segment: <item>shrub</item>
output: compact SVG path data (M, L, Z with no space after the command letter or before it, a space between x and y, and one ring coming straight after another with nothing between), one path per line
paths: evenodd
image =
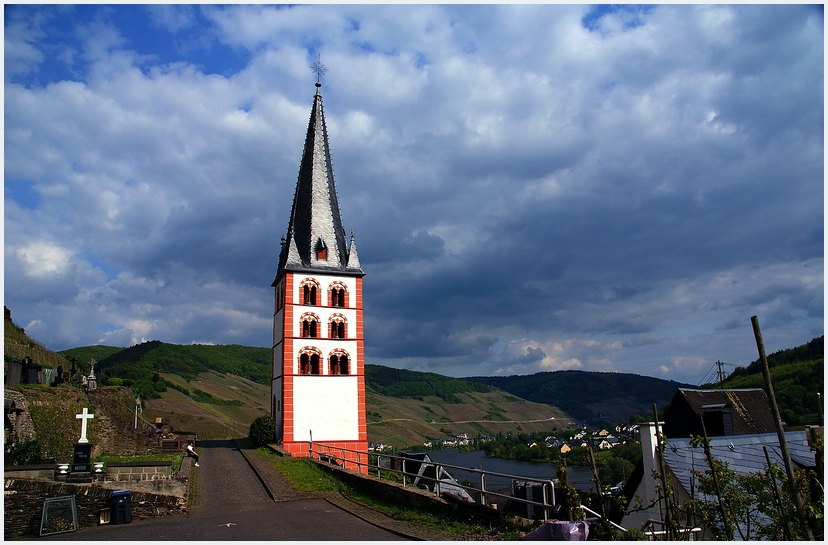
M274 442L275 436L275 421L269 416L259 416L251 423L249 433L249 438L253 445L257 447Z
M111 377L107 379L107 386L122 386L123 384L123 379L114 377Z
M29 465L41 463L42 457L42 449L41 444L36 440L18 443L11 448L8 453L8 457L12 464L17 465Z

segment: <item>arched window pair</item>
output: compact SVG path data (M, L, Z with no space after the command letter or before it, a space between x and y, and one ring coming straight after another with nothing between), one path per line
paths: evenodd
M306 347L301 351L299 359L299 375L321 375L322 371L321 366L321 355L316 348ZM347 352L338 349L332 352L329 358L328 375L349 375L349 358Z
M320 304L319 296L321 288L319 282L311 278L307 278L301 282L302 305L316 306ZM328 289L328 298L330 307L344 308L348 306L348 291L346 285L339 281L333 281Z

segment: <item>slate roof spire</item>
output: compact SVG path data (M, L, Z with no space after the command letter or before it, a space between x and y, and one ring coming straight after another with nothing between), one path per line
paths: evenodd
M313 104L297 181L287 236L283 240L277 277L284 271L318 271L337 272L362 276L353 236L348 245L340 214L320 89L322 84L317 81Z

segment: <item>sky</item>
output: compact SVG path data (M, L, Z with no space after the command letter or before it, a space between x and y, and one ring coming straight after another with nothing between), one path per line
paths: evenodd
M750 317L758 316L767 353L803 344L824 333L824 39L823 6L768 5L656 6L524 5L226 5L4 5L4 303L28 334L52 350L97 344L127 347L144 341L271 346L275 278L281 237L285 235L316 83L311 64L318 60L329 69L320 80L343 225L353 231L364 272L365 362L459 377L526 374L565 369L634 373L696 384L709 379L717 359L729 372L758 358Z

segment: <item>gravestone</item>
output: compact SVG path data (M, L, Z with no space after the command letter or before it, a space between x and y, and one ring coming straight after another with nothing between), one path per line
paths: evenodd
M92 482L91 461L91 455L92 445L86 437L87 431L88 420L94 418L94 414L88 413L88 408L84 407L82 413L76 415L76 418L81 419L81 436L78 442L74 444L73 466L72 471L67 478L67 482L78 483L83 483Z
M16 385L20 384L21 377L22 371L22 364L18 362L8 362L7 365L6 379L5 384L12 385Z

